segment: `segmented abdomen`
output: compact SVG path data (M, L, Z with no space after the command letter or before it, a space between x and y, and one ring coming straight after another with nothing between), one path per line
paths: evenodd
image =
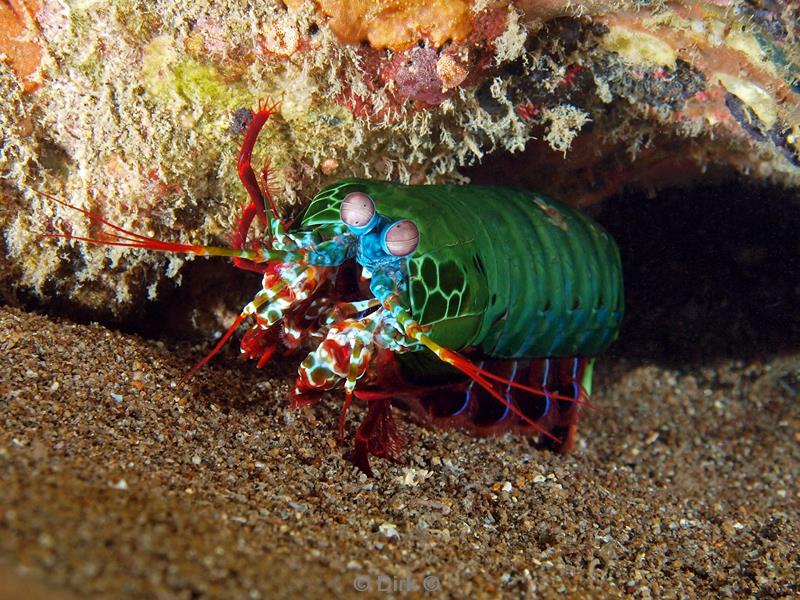
M434 237L430 247L421 247L409 261L410 301L414 315L424 324L433 325L431 336L444 345L459 347L477 346L485 355L495 357L592 356L601 353L616 337L623 310L621 269L618 251L608 233L581 213L540 195L504 188L429 186L422 195L431 195L427 204L427 228L419 225L421 237Z

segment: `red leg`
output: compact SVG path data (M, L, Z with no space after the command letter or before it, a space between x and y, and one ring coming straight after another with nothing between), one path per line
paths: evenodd
M540 446L554 451L565 452L569 451L574 445L580 413L583 407L592 408L588 400L588 395L581 385L585 368L588 360L580 357L563 357L546 359L549 376L543 381L537 378L546 389L564 395L569 395L575 398L575 402L557 401L552 402L548 427L553 434L559 439L561 443L554 443L552 439L541 438Z
M358 468L369 476L373 476L369 463L369 456L372 455L396 462L402 443L398 429L391 412L390 399L369 401L368 406L368 413L359 427L355 436L355 446L349 457Z
M255 326L248 330L243 336L240 345L243 359L258 359L258 368L263 367L277 348L279 343L279 330L277 324L267 329Z
M268 119L275 111L277 105L271 105L259 103L258 109L248 125L244 141L240 150L237 169L239 177L250 198L249 204L245 206L233 237L232 248L243 248L247 241L247 237L254 218L258 216L260 222L263 226L267 226L269 222L265 212L265 198L268 203L275 219L279 217L268 183L263 191L259 185L258 180L251 164L253 150L259 134ZM237 267L247 270L264 273L264 266L239 258L234 258L234 262ZM268 173L269 168L267 163L263 169Z
M251 202L243 208L241 219L240 217L237 228L232 239L231 246L234 248L243 248L246 242L248 232L256 213L255 203Z
M233 248L243 248L246 242L247 235L252 221L256 214L256 209L255 205L252 201L244 209L231 244ZM268 265L255 263L245 259L234 257L233 260L235 266L241 269L264 274L269 267Z
M210 352L187 373L181 378L181 383L185 383L194 376L194 374L198 371L216 355L224 346L242 322L249 316L245 314L240 314L216 345Z
M258 110L253 116L253 120L249 125L240 152L238 162L238 174L254 205L260 221L265 226L268 222L265 212L265 197L268 203L275 219L279 219L279 215L273 199L269 189L262 191L251 165L252 153L259 134L268 119L276 110L277 104L270 105L259 102Z

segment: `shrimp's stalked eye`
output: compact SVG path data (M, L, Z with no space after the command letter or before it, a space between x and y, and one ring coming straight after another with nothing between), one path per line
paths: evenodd
M411 220L401 220L388 227L384 232L382 238L382 244L384 251L393 256L400 257L406 256L412 253L416 248L419 242L420 237L418 228Z
M360 235L369 231L376 224L378 217L373 200L367 194L360 192L353 192L346 195L341 204L340 213L341 219L355 234Z

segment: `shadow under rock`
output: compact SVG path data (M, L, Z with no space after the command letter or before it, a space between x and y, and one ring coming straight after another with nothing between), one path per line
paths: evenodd
M722 186L663 190L653 199L637 193L608 200L595 216L616 239L621 251L625 279L626 315L619 340L611 349L612 355L639 360L653 360L675 364L707 362L716 358L748 359L800 352L800 193L736 182Z

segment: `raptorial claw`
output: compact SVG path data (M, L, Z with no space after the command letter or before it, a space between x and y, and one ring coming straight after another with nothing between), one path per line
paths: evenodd
M296 384L296 392L301 394L317 391L325 391L335 388L343 379L345 383L345 391L352 392L358 379L366 372L374 352L374 334L379 322L371 316L361 320L350 319L334 324L321 344L305 358L300 367Z

